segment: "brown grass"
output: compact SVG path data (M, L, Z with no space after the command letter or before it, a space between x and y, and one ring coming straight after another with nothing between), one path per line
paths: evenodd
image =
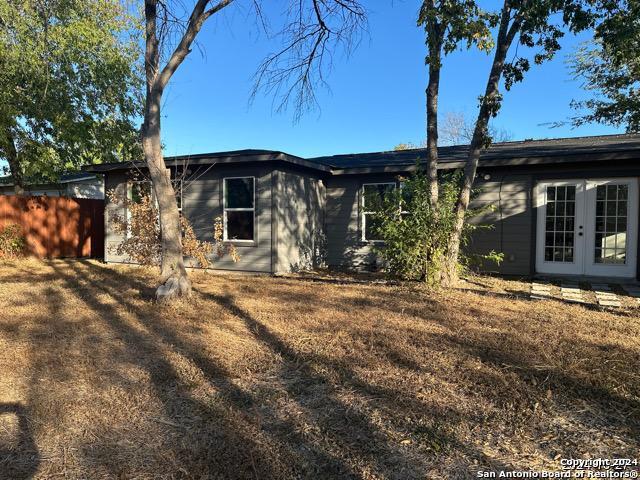
M640 449L640 321L630 310L617 315L554 302L532 302L518 296L525 284L480 278L467 286L490 283L491 292L464 290L431 293L414 287L240 276L193 275L196 294L190 303L161 308L148 301L154 274L143 269L105 266L95 262L24 261L0 264L0 478L470 478L479 469L558 469L560 457L636 457Z

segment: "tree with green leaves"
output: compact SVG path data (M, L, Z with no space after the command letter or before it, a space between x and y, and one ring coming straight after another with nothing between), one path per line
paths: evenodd
M195 40L207 20L239 2L232 0L199 0L182 15L185 6L180 2L145 0L145 58L146 92L143 123L141 132L144 155L158 205L162 243L160 284L155 297L162 302L190 295L191 285L185 268L179 216L175 193L162 153L161 128L161 110L163 94L171 78L190 53ZM330 59L333 46L340 45L350 47L354 35L363 27L365 12L358 0L292 0L288 6L280 36L283 41L282 49L266 58L258 69L255 92L262 88L281 96L280 105L285 108L293 98L297 116L315 103L314 84L324 82L323 67ZM265 24L260 0L252 0L255 13Z
M422 4L418 18L418 25L424 27L426 34L427 55L425 61L428 66L428 79L426 91L427 131L426 141L427 153L427 159L426 168L431 190L430 203L433 209L437 211L438 195L437 167L438 155L438 98L440 86L440 75L443 57L457 49L461 42L465 42L468 48L474 44L483 51L492 48L492 38L490 33L491 17L481 10L474 0L425 0Z
M572 102L572 106L581 113L570 120L574 127L596 122L625 128L627 132L640 132L640 21L640 2L636 0L605 1L601 4L603 17L595 29L594 41L584 44L572 55L570 66L576 78L583 79L583 88L595 94L591 99Z
M140 112L138 90L141 84L136 62L139 56L135 39L129 34L135 30L135 23L118 0L0 0L0 135L0 159L7 161L17 192L21 194L26 177L55 180L60 172L78 169L82 164L128 159L139 155L140 150L134 121Z
M501 81L507 91L514 83L522 81L532 61L522 54L534 48L533 63L540 64L552 58L561 47L559 41L567 29L574 33L593 26L595 17L588 0L504 0L499 12L484 12L475 1L449 1L436 4L429 0L424 0L418 23L425 26L428 48L427 61L430 65L429 84L434 76L439 79L442 54L454 49L465 40L468 48L479 39L494 52L485 90L480 99L480 104L454 209L455 219L450 234L442 278L444 283L453 283L457 279L461 240L463 233L473 185L481 152L492 143L488 128L490 119L496 116L502 104ZM445 29L444 37L440 25L448 25L454 20L461 30ZM429 125L438 111L428 107L427 114ZM485 33L498 28L493 41L485 40ZM456 17L452 17L452 5L464 4L464 9L456 11ZM508 61L507 56L514 44L519 47ZM441 38L450 38L450 43L442 42Z

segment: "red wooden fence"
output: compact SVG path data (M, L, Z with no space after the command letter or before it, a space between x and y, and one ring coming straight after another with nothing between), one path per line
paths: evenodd
M27 197L11 195L0 195L0 231L8 224L16 224L21 227L26 240L28 253L40 257L56 258L73 257L88 257L101 258L104 254L104 200L78 199L63 197L49 197L45 196Z

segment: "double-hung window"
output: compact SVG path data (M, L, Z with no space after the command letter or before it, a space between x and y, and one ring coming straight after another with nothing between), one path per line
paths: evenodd
M224 228L223 239L226 241L255 241L255 177L232 177L223 179L223 205L224 209L223 220Z
M396 182L389 182L385 183L371 183L363 184L362 195L362 240L369 242L378 242L382 240L377 233L378 223L375 216L380 210L387 194L393 191L396 187Z

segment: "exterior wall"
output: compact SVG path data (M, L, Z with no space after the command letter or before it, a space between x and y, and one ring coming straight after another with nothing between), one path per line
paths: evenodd
M488 205L495 205L495 210L486 212L474 219L475 223L494 225L492 229L476 231L468 248L469 253L485 254L493 250L504 253L505 261L499 266L493 263L488 263L482 266L482 270L514 275L529 275L531 266L532 217L531 200L532 180L530 175L517 175L503 176L493 175L491 180L478 182L479 194L474 200L473 206L477 208ZM327 187L326 223L328 247L328 264L334 268L374 269L378 261L370 243L361 240L362 235L361 189L363 183L389 182L396 180L397 176L392 174L385 175L347 175L334 177L328 180Z
M373 251L370 243L362 241L362 234L361 189L363 183L391 182L396 180L397 174L387 174L385 175L344 175L332 177L327 180L325 224L327 235L327 262L330 267L352 269L370 269L375 267L378 258Z
M127 263L128 259L124 256L118 255L115 253L116 246L124 240L124 236L115 233L110 226L111 220L115 214L123 215L126 213L124 203L112 203L107 196L105 200L104 218L105 224L105 239L104 258L106 262L120 262ZM125 172L113 172L105 175L105 192L115 190L117 194L118 198L124 198L126 183L129 178Z
M272 272L272 168L246 166L241 169L229 167L193 169L185 183L182 199L182 212L190 221L198 239L213 241L214 220L218 217L223 218L223 177L251 176L255 177L255 242L234 242L240 258L236 264L227 254L221 258L213 257L212 268L226 270L257 272ZM129 263L129 259L115 254L114 249L124 238L109 228L109 219L116 213L125 214L124 204L113 204L107 199L105 203L105 261L112 262ZM125 172L109 172L105 177L106 191L116 189L120 198L123 197L129 175ZM191 259L186 259L187 265L193 265Z
M26 193L33 196L49 196L53 197L66 196L71 198L104 199L104 188L102 180L97 180L89 182L71 182L58 185L37 185L25 188ZM12 185L8 185L0 186L0 195L11 195L15 193L15 189Z
M190 219L199 238L212 240L214 218L222 216L222 178L228 176L254 176L256 180L256 241L249 244L237 244L241 262L233 263L230 258L214 259L214 268L258 272L282 272L306 268L322 257L330 267L363 269L375 268L378 261L370 243L362 241L361 189L363 183L389 182L398 178L395 173L381 174L323 175L271 163L266 165L250 164L200 167L189 175L192 179L183 192L183 212ZM603 162L586 165L524 165L505 168L480 168L476 188L480 191L473 201L473 207L492 205L496 208L472 220L476 223L492 224L494 228L477 230L467 248L473 253L503 252L505 259L499 266L493 263L483 264L481 270L510 275L526 276L535 274L536 210L532 197L537 182L545 180L579 178L640 177L640 164L636 160ZM107 226L112 212L123 211L123 206L111 205L108 199L105 203L106 235L105 260L115 262L127 261L113 254L113 246L122 241ZM106 189L123 188L127 178L125 172L109 172L106 176Z
M66 195L72 198L105 199L105 193L103 179L98 179L91 182L75 183L77 182L67 183L66 187L67 191Z
M326 256L326 245L324 229L324 219L326 192L322 179L316 175L302 173L288 169L274 171L275 178L274 207L275 255L275 271L280 272L296 271L309 269L322 265Z
M532 199L533 180L531 174L507 175L500 173L490 174L490 180L484 180L480 174L476 183L476 194L471 203L471 208L495 207L472 219L471 223L492 226L488 229L482 228L475 231L467 250L471 254L486 254L492 251L504 253L504 260L498 265L493 262L483 262L480 269L487 272L494 272L502 274L527 276L531 273L532 259L532 238L533 220Z
M186 182L183 192L183 213L190 221L198 238L202 240L213 241L214 218L223 217L223 177L255 176L255 228L254 233L255 241L250 243L240 242L234 242L241 260L235 264L228 255L219 259L214 257L212 267L216 269L257 272L272 272L272 181L273 167L253 167L249 166L235 167L217 166L213 168L204 167L200 173L196 170L188 176L195 180Z

